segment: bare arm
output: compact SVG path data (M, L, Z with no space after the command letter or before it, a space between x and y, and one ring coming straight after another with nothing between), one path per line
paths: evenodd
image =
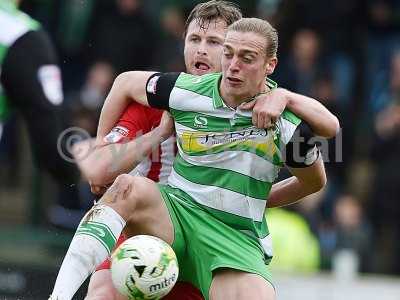
M309 124L315 134L323 137L330 138L334 137L338 133L340 129L340 125L337 117L330 112L327 108L318 101L312 98L303 95L288 91L288 102L287 106L290 110L301 118Z
M306 196L319 191L326 185L326 176L322 157L320 156L317 161L316 160L312 166L305 168L289 168L290 171L294 176L273 185L267 202L267 207L270 208L284 206L292 204L300 200Z
M79 166L88 181L92 184L98 186L104 186L113 182L114 180L119 174L128 173L138 165L146 156L150 154L154 147L158 146L163 139L163 135L159 129L155 129L152 131L127 143L121 144L110 144L97 147L89 157L79 163Z
M172 119L167 112L164 112L162 119L159 126L153 130L133 140L126 143L114 143L97 146L86 158L78 161L78 165L86 179L89 181L92 187L103 187L113 182L118 175L129 172L133 169L146 157L150 154L152 150L173 133L173 123ZM85 144L81 144L80 147L88 147Z
M331 113L327 108L318 101L312 98L292 92L282 88L276 88L265 94L259 95L256 99L241 106L242 109L248 110L253 109L253 124L260 128L267 128L272 127L286 107L309 124L315 134L323 137L330 138L335 136L339 132L340 126L339 122L336 116Z
M111 89L106 99L101 112L97 133L97 139L96 143L99 145L103 144L103 139L110 131L118 120L129 103L135 101L141 104L148 106L146 91L146 83L149 78L154 72L131 71L120 74L115 80Z
M326 183L326 176L322 157L313 139L314 136L311 128L307 123L301 122L297 127L290 140L286 145L284 149L285 163L289 170L293 176L272 186L267 203L267 207L274 207L288 205L298 201L306 196L314 193L322 189Z

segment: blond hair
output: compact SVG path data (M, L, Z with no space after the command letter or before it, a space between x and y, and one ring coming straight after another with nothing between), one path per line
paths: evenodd
M255 18L243 18L235 22L228 27L228 31L245 32L252 32L258 34L266 39L266 57L269 58L276 57L278 48L278 34L276 29L267 21L261 19Z

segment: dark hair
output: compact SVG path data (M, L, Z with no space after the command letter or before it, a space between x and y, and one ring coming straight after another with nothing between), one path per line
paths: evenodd
M228 1L224 1L213 0L196 5L190 13L187 19L185 24L184 37L186 37L188 27L193 20L197 20L200 27L206 29L209 25L211 21L215 20L220 18L226 22L227 26L242 18L242 14L239 7L235 4Z

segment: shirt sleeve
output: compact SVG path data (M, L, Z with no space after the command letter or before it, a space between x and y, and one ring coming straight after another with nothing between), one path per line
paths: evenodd
M57 57L55 49L47 33L42 30L31 30L19 37L10 47L5 54L0 73L0 79L2 87L6 93L8 102L24 119L31 143L33 152L38 165L47 170L61 184L79 182L79 172L75 164L71 164L64 160L64 156L59 155L59 150L68 157L73 157L67 144L68 138L59 139L68 127L69 117L63 105L63 98L61 72L57 64ZM11 30L6 28L0 28L0 30Z
M124 112L119 120L114 127L106 137L106 140L110 143L124 143L129 141L152 130L152 123L150 120L152 111L151 110L155 111L154 109L150 109L147 111L145 106L135 102L128 106Z
M180 74L181 73L155 73L147 80L146 87L147 99L150 107L156 108L169 111L169 100L171 92L174 87L177 80Z
M311 166L319 157L320 154L312 130L306 122L302 121L295 131L291 139L286 146L285 150L286 160L285 162L288 167L295 168L303 168Z
M4 59L1 74L1 80L9 96L12 100L14 104L23 109L27 108L34 108L38 107L50 110L54 107L58 107L63 101L63 97L61 77L61 73L57 63L57 59L55 50L46 32L42 30L30 31L23 35L10 47Z

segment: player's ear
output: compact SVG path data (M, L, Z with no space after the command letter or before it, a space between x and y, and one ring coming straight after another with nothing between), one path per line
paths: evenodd
M273 73L278 62L278 61L277 57L273 57L271 58L267 58L266 61L266 76L271 75Z

